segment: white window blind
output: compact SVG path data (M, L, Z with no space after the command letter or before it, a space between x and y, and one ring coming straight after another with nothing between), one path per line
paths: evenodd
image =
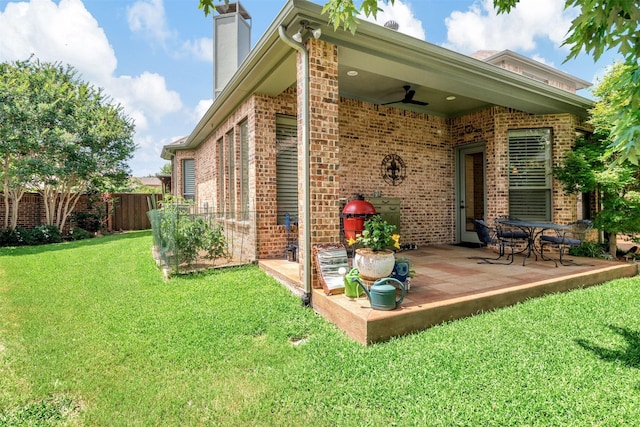
M183 178L183 198L185 199L194 200L195 196L195 182L194 159L184 159L182 164Z
M277 201L277 210L278 224L284 224L287 212L293 218L298 218L298 151L297 128L296 117L278 116L276 122L276 179Z
M509 156L509 216L530 220L551 221L551 129L523 129L521 130L512 130L508 131Z
M242 214L246 215L249 209L249 129L247 119L239 125L240 133L240 177L241 181L240 192L240 202L241 204L240 209L245 212Z
M227 218L235 218L236 208L237 210L236 201L236 166L235 161L236 157L235 142L235 134L233 129L226 134L228 160L227 164L228 180L228 200L229 208Z
M225 210L225 203L226 199L225 194L225 187L226 179L225 170L224 147L224 143L221 137L217 142L217 158L218 158L216 175L218 182L218 212L222 214Z

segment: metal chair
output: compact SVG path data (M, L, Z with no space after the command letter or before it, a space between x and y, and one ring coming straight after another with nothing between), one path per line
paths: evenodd
M555 230L555 234L541 235L539 239L540 249L540 254L544 260L553 260L557 268L559 261L561 265L581 265L569 260L564 260L564 252L572 247L577 247L581 245L585 235L593 226L592 220L580 220L569 224L564 228L559 230ZM544 249L545 246L555 247L559 249L559 260L544 256Z
M500 239L495 229L493 229L486 224L484 220L474 219L473 222L475 230L480 241L483 246L487 247L491 245L497 245L498 247L499 253L497 258L479 257L470 257L470 259L481 259L481 263L496 264L509 265L513 263L514 259L514 250L515 246L509 239ZM507 261L510 257L512 261L506 262L495 262L505 256L505 251L506 247L511 247L511 252L507 257Z
M531 252L531 247L533 238L530 234L521 228L505 224L504 221L509 220L514 220L518 219L507 215L497 217L494 221L497 238L503 241L505 245L513 248L517 247L521 247L521 249L515 253L523 253L526 251L528 256ZM525 265L527 257L523 257L523 266Z
M297 261L298 244L297 239L297 235L294 239L292 229L293 222L292 224L290 213L285 213L285 228L286 232L287 244L285 248L285 256L287 260L292 261Z

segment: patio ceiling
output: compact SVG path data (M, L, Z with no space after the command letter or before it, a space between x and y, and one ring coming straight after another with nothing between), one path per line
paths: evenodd
M533 114L573 113L579 116L585 116L592 103L589 99L551 86L476 59L423 41L369 22L361 22L355 35L342 31L336 31L325 23L326 17L320 14L317 5L294 1L296 5L304 7L304 12L292 13L282 21L292 35L297 30L302 19L312 22L312 26L323 30L320 39L338 46L339 79L338 84L340 96L376 104L380 104L401 99L404 95L403 86L408 85L416 91L414 99L429 102L427 106L397 103L392 107L447 117L455 117L493 105L499 105L524 111ZM263 78L255 90L274 97L296 82L295 52L287 46L277 46L283 42L274 39L270 51L271 60L280 57L279 61L271 63L271 73L263 73ZM357 71L357 76L348 76L348 71ZM446 99L455 96L453 100Z
M467 112L490 106L490 102L463 95L459 90L446 90L447 84L442 75L435 75L427 76L427 73L416 73L408 67L403 67L396 64L391 64L387 61L374 58L365 58L350 49L339 49L339 89L341 97L355 99L375 104L381 104L401 100L405 94L403 86L408 85L415 91L414 100L429 102L425 107L413 104L397 103L389 104L390 107L454 118ZM367 69L362 64L375 64ZM346 73L356 71L357 75L351 76ZM448 101L447 97L456 97Z

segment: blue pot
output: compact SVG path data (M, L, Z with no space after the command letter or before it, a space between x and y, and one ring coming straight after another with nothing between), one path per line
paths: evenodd
M393 271L390 276L391 277L403 283L407 280L410 270L410 264L408 260L396 260Z

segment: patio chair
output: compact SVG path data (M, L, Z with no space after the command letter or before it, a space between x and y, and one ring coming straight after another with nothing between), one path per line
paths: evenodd
M521 250L514 252L517 253L522 253L527 252L527 256L523 260L523 266L525 264L527 257L532 252L531 249L533 239L531 235L521 228L503 223L507 220L516 220L518 219L507 215L503 215L496 218L494 221L497 237L498 239L503 241L505 245L510 247L513 249L517 247L521 247Z
M295 223L292 223L290 214L286 212L285 217L285 225L287 244L285 248L285 256L287 260L292 261L296 261L297 257L298 247L297 236L293 237L294 235L292 232L292 226Z
M503 215L496 218L494 222L496 229L497 234L499 238L510 239L516 239L521 241L525 241L529 238L529 234L520 228L512 226L507 225L502 221L509 220L517 220L517 218L506 215Z
M546 235L542 234L539 239L540 249L540 254L544 260L553 260L557 268L559 261L561 265L585 265L583 264L578 264L570 260L564 259L564 254L569 248L580 246L585 235L593 226L592 220L580 220L569 224L564 229L554 230L555 234ZM559 260L549 257L545 257L544 252L545 245L558 248L559 252Z
M514 257L514 249L516 245L513 245L509 239L500 239L495 229L493 229L486 224L484 220L474 219L473 222L475 230L482 246L487 247L491 245L497 245L499 253L497 258L479 257L468 257L471 259L482 259L479 263L498 264L509 265L513 263ZM511 252L507 257L507 261L510 257L512 259L508 262L495 262L505 256L505 251L506 247L511 247Z

